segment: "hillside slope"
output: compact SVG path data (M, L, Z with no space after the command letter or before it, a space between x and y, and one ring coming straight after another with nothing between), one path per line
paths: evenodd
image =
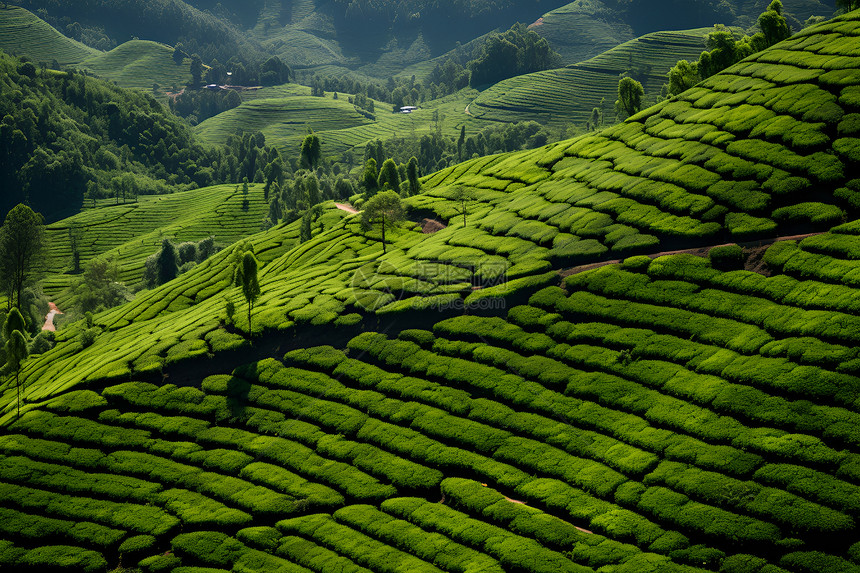
M85 59L99 53L99 51L67 37L27 10L4 3L0 8L0 49L17 56L25 56L34 62L50 65L55 61L62 67L78 65Z
M72 288L77 278L73 272L73 254L70 236L71 229L81 236L77 249L81 268L94 257L111 258L117 263L121 281L134 290L142 287L145 258L159 250L163 238L168 238L178 243L184 241L198 241L212 235L217 245L226 246L258 231L268 208L262 185L251 184L247 197L239 189L239 185L222 185L163 195L139 197L136 202L87 210L75 216L47 225L46 230L47 251L43 271L42 288L46 295L61 308L65 308L74 293Z
M173 58L173 48L156 42L140 40L132 40L118 46L109 52L101 53L87 58L81 62L81 67L88 69L102 78L116 82L120 87L151 90L154 84L158 84L163 92L173 86L185 86L191 83L190 59L184 58L178 64Z
M235 327L223 328L225 301L244 302L231 280L235 245L164 286L94 318L98 336L85 348L77 326L58 333L58 347L25 363L22 416L16 422L14 385L4 381L0 476L0 563L19 567L65 560L78 570L103 570L123 560L153 572L187 566L239 571L439 571L766 572L853 571L860 565L857 525L860 473L857 283L858 224L851 223L797 243L780 243L765 255L776 276L714 269L706 260L688 257L630 258L624 264L572 275L560 290L558 268L614 257L828 228L859 213L860 77L856 51L860 12L808 30L611 129L537 150L472 160L422 180L426 192L408 200L413 220L391 233L385 255L378 232L362 230L357 217L327 211L311 239L293 248L296 225L279 226L248 240L263 262L252 329L244 312L236 312ZM413 221L434 214L449 225L435 234L421 234ZM463 217L457 188L473 191ZM241 334L249 330L266 334L251 343Z
M589 119L593 108L602 106L601 112L609 118L614 117L614 102L617 97L619 77L625 73L642 83L645 90L644 102L655 103L663 84L667 82L667 71L681 59L696 60L705 48L707 35L712 29L702 28L693 30L672 32L658 32L628 41L590 59L567 67L518 76L498 83L481 93L469 106L470 113L479 119L491 121L512 121L533 120L545 124L563 125L567 124L584 125Z
M450 226L438 233L426 236L407 226L393 237L394 245L383 258L377 232L364 233L355 218L350 218L263 269L262 285L267 285L258 307L258 327L288 328L295 319L329 321L351 308L383 310L398 297L461 297L475 281L536 276L550 269L644 252L759 238L826 228L858 212L858 181L850 177L857 160L856 124L858 77L855 58L840 54L851 50L858 17L848 16L818 26L729 69L679 97L644 111L624 124L590 135L532 151L474 159L424 179L425 192L407 201L417 213L432 211ZM99 367L88 374L73 372L53 357L76 351L73 330L68 342L25 367L28 379L41 381L30 390L41 397L102 372L130 372L128 340L134 341L137 329L153 333L152 319L165 328L180 315L158 315L167 303L147 309L152 300L181 298L184 290L198 291L204 276L192 273L125 308L103 315L98 321L113 334L74 356L77 362L99 355ZM189 298L201 307L180 314L201 333L214 331L222 301L194 297ZM381 279L355 292L354 273L367 265L391 278L392 284ZM473 190L465 226L457 214L461 205L451 195L459 186ZM261 242L281 242L278 228L255 239ZM141 352L152 345L140 338ZM124 348L114 359L110 349ZM791 61L820 68L792 66Z

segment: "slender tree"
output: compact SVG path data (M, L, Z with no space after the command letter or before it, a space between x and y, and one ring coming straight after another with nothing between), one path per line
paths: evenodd
M415 195L420 191L419 172L419 167L417 158L413 156L410 159L407 165L407 177L409 184L409 191L410 195Z
M178 268L176 248L170 240L166 238L162 240L162 248L156 260L157 276L157 281L159 285L164 284L175 278L178 274Z
M383 252L386 253L386 229L395 227L396 223L404 219L404 210L399 194L390 190L386 190L375 195L368 201L363 210L361 223L362 227L365 231L370 230L375 225L380 225L382 237Z
M12 308L8 314L5 322L3 326L4 334L7 341L5 346L8 368L15 373L15 381L17 392L17 417L20 418L20 376L21 364L28 354L26 335L26 324L23 317L17 308Z
M321 158L321 145L319 137L312 133L309 133L305 138L301 146L301 158L303 165L312 168L316 168Z
M14 306L20 307L22 292L27 281L31 279L43 247L44 228L42 214L35 213L27 205L19 204L7 213L3 226L0 229L0 284L8 295L7 308Z
M369 158L366 162L362 178L362 182L365 188L365 194L368 198L377 192L378 186L377 161L373 158Z
M261 291L258 279L258 262L252 252L248 251L244 255L239 266L236 268L235 279L235 285L241 287L243 295L247 302L248 306L248 320L249 324L248 329L249 335L253 335L251 323L251 313L253 305L259 297Z
M860 7L860 0L836 0L836 7L844 9L845 12L849 12L859 7Z
M464 227L467 227L467 219L466 219L468 207L468 203L475 200L474 192L470 189L462 186L458 186L451 197L460 204L460 213L462 214Z

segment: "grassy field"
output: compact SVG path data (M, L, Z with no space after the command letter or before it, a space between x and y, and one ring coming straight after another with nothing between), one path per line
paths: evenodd
M666 75L679 59L696 60L705 48L705 39L711 28L674 32L658 32L628 41L591 59L568 67L518 76L501 82L482 92L469 106L470 113L479 119L493 121L514 121L533 120L548 125L562 125L570 123L581 126L589 120L592 110L604 101L602 111L610 124L614 121L614 102L617 98L619 76L625 72L642 83L645 90L644 104L649 105L655 102L663 84L668 82Z
M100 53L99 51L67 37L27 10L5 3L0 9L0 49L14 55L27 57L34 62L49 65L55 60L62 66L73 66L78 65L87 58Z
M91 56L81 62L81 67L88 69L102 78L115 82L122 87L146 90L150 90L156 82L163 92L174 86L183 87L191 83L190 60L186 58L180 63L173 61L173 48L156 42L140 40L131 40L120 45L108 52Z
M378 229L363 230L357 217L329 208L313 226L313 238L297 246L298 223L279 226L246 239L263 264L251 325L231 269L243 246L228 247L179 278L95 317L93 341L86 346L82 324L60 330L56 348L25 362L22 417L16 421L14 384L3 382L0 448L0 564L39 564L64 560L72 570L98 571L136 563L147 572L190 567L240 571L496 571L796 573L858 570L860 559L856 520L860 517L860 323L856 317L860 226L858 196L860 77L855 53L860 13L818 25L615 127L536 150L475 159L422 179L424 193L407 199L411 219L389 233L385 255ZM832 229L832 233L774 245L764 256L775 276L713 267L708 259L689 256L643 257L664 250ZM609 259L625 261L561 279L558 269ZM434 212L448 227L423 235L414 221ZM219 372L175 386L169 374L184 367L187 372ZM455 194L461 187L471 192L464 222ZM226 301L237 304L233 327L224 327Z

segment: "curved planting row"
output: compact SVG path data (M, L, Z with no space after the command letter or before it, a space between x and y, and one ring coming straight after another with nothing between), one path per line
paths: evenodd
M300 349L203 380L199 388L125 381L99 391L73 389L27 412L0 437L1 563L16 566L71 554L69 567L97 571L121 561L151 572L198 566L239 571L596 571L847 571L860 567L860 449L857 362L853 288L849 284L715 269L704 259L679 255L651 260L643 257L569 277L563 289L549 286L507 312L507 318L464 316L438 321L432 330L402 330L397 337L370 331L353 338L345 351L329 346ZM847 253L856 238L850 225L811 243ZM766 258L813 255L791 243L779 243Z

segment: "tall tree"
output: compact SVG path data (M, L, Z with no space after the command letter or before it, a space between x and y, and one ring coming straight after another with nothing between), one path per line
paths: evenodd
M164 284L175 278L178 274L178 270L177 255L175 247L169 239L165 238L162 242L162 247L156 261L157 275L157 280L159 285Z
M415 195L420 191L419 170L418 161L416 157L412 156L407 165L407 177L409 184L409 195Z
M395 227L396 223L404 219L404 209L399 194L394 191L387 190L374 195L366 204L362 213L361 226L366 231L372 229L375 225L379 225L381 229L383 252L386 253L386 229L390 229Z
M243 255L240 265L236 268L235 279L235 284L242 288L243 295L248 305L248 329L249 337L253 335L251 319L251 313L253 305L260 295L261 291L258 279L258 262L252 252L248 251Z
M847 12L849 12L859 7L860 7L860 0L836 0L836 6L843 9Z
M364 171L362 177L362 183L365 189L365 195L369 198L378 191L378 184L377 163L374 158L369 158L366 162Z
M28 354L26 335L26 325L22 315L17 308L12 308L8 314L5 322L3 326L4 334L7 342L5 348L8 368L15 373L15 383L17 391L17 415L20 419L20 376L21 364Z
M22 292L26 283L32 279L43 247L44 229L42 216L23 204L19 204L7 213L3 226L0 229L0 282L7 295L7 308L14 306L20 307Z
M312 133L310 133L305 138L301 146L301 159L304 166L312 168L316 168L321 158L321 146L319 137Z
M769 5L766 11L759 16L758 21L760 27L765 38L766 46L771 46L787 38L791 35L791 31L785 18L782 14L783 6L781 0L773 0Z
M641 83L629 77L624 77L619 81L618 92L618 99L616 102L616 109L620 112L624 112L627 116L631 116L639 111L641 107L641 101L644 94L644 89Z
M203 66L201 58L196 54L194 54L191 59L190 70L192 77L192 82L195 87L200 85L202 81L203 71Z
M377 183L379 189L381 190L390 189L396 191L398 191L400 187L400 178L396 164L393 159L389 158L384 161L380 170Z

